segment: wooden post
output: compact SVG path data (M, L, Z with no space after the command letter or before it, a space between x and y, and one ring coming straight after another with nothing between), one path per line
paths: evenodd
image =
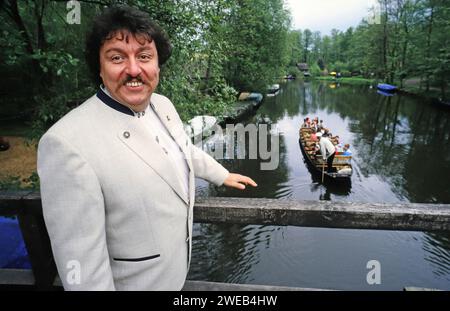
M52 252L50 242L43 218L39 193L30 194L18 193L19 200L10 201L10 208L9 213L14 211L18 218L19 224L31 265L35 281L34 287L39 290L48 290L53 288L53 284L57 271Z

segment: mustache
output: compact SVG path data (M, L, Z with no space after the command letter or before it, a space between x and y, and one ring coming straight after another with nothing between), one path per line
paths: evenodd
M140 75L135 77L129 76L127 76L124 80L123 82L122 80L122 84L127 84L125 83L133 81L137 82L141 82L145 84L145 82Z

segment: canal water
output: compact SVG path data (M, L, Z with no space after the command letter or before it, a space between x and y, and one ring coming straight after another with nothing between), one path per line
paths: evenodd
M219 161L231 171L251 176L260 186L243 192L213 186L201 180L197 180L197 194L203 196L274 198L282 200L321 200L355 202L374 202L395 203L399 202L450 203L450 110L407 96L384 96L368 86L354 86L320 82L290 81L282 85L281 93L274 97L267 97L254 116L244 120L244 124L269 124L279 132L279 166L274 170L260 170L262 159L227 159ZM195 280L347 290L401 290L407 286L414 286L450 290L450 235L445 233L310 228L252 225L208 224L194 224L194 232L192 262L188 278ZM321 118L334 135L339 135L341 143L350 143L353 154L353 174L350 185L322 184L308 170L298 143L298 128L306 116ZM367 264L376 259L380 268L380 284L368 284L367 277L374 267Z

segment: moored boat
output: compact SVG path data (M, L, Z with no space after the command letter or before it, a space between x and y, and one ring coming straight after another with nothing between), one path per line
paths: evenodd
M377 85L377 89L385 92L393 92L397 90L397 87L393 85L381 83Z
M272 96L277 95L280 89L280 85L278 84L274 84L272 85L267 88L267 93L268 91L267 95Z
M294 80L296 79L296 75L294 74L288 74L284 76L284 79L287 80Z

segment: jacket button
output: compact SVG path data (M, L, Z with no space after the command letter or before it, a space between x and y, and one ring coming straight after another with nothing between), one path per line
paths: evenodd
M166 117L168 121L170 121L170 117L167 115Z
M126 130L123 134L124 138L128 139L130 137L130 133L127 131Z

